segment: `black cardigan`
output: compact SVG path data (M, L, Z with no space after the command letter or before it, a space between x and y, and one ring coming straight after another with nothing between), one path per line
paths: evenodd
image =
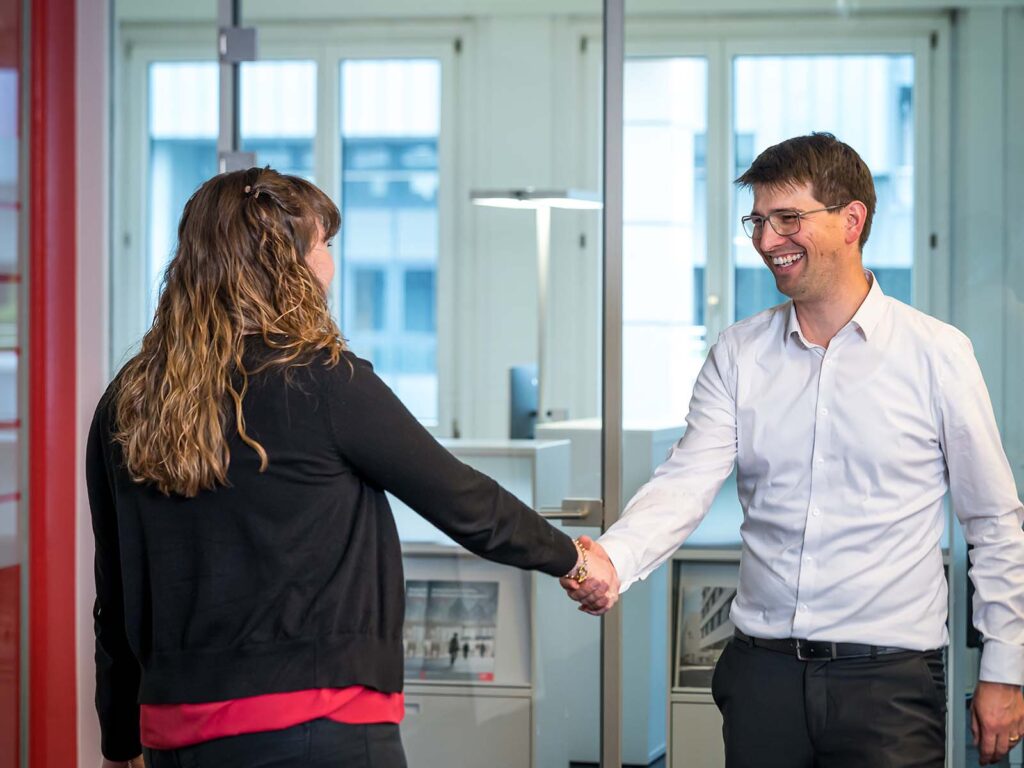
M384 692L400 692L403 681L404 584L400 543L384 490L394 494L467 549L488 559L557 576L567 573L577 560L572 541L486 476L461 463L435 441L372 370L369 363L349 354L331 369L320 361L290 370L288 381L279 368L251 377L243 408L247 432L261 443L269 456L269 468L260 474L258 456L230 429L229 485L187 498L161 495L152 485L133 483L124 469L120 449L111 439L110 389L97 408L87 444L87 478L95 539L97 704L102 733L102 751L108 759L125 760L140 753L138 703L195 703L314 688L361 685ZM245 352L249 364L267 351L258 337Z

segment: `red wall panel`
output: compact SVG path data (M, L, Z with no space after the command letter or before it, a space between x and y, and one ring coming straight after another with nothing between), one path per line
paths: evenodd
M30 5L29 208L28 432L29 568L28 606L29 628L29 765L33 768L66 768L77 764L75 602L76 413L75 144L75 0L32 0Z

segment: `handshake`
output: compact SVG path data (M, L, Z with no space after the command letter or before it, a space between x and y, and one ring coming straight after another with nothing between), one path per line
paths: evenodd
M579 610L598 617L611 609L618 600L620 583L615 567L602 546L587 536L581 536L577 541L577 546L580 551L576 565L569 575L560 579L560 583L570 598L580 604ZM585 564L585 574L580 579L580 570Z

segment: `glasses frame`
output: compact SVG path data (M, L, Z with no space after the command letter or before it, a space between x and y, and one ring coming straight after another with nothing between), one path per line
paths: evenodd
M801 211L794 209L785 209L774 211L767 216L753 215L748 215L741 218L742 229L747 236L752 239L759 239L763 233L764 222L768 221L774 232L780 236L790 236L796 234L800 231L803 217L820 212L830 211L846 207L849 202L807 211ZM796 220L796 227L791 231L781 231L776 219L781 216L794 216Z

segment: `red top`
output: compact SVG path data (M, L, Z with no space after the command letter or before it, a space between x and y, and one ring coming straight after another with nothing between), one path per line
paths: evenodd
M262 695L218 702L195 704L147 705L140 706L141 742L150 749L175 749L219 738L255 732L284 729L315 719L326 718L347 724L400 723L404 714L404 693L383 693L360 686L336 689L318 689Z

